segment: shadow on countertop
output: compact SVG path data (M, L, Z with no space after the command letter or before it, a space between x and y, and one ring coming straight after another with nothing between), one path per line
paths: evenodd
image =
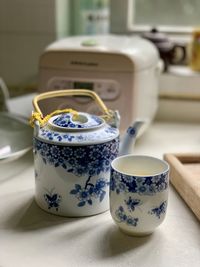
M20 197L16 194L12 194L12 204L10 203L12 208L8 211L6 211L6 215L4 219L0 219L0 225L4 224L3 225L3 229L4 228L18 232L24 232L39 231L42 229L52 228L62 224L74 223L76 221L84 220L84 218L68 218L51 214L44 211L37 205L33 197L33 190L26 190L21 192L20 193ZM23 197L23 201L24 202L19 198Z
M101 253L99 255L100 258L107 258L114 257L118 255L123 254L129 251L137 250L139 247L146 246L146 244L152 241L155 237L155 233L154 233L150 235L138 237L128 235L123 233L116 225L112 224L107 229L102 237L104 240L100 241L105 244L104 249L101 249Z

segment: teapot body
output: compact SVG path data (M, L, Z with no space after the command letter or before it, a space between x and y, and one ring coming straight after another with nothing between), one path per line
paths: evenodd
M35 182L36 186L35 191L35 198L38 205L43 209L54 214L72 217L94 215L105 211L109 209L109 193L110 165L111 161L117 156L119 147L119 137L117 137L112 140L104 143L87 145L66 146L55 144L47 143L34 138L34 151L35 173Z
M159 46L159 45L157 46L158 48L161 59L164 61L164 71L167 71L170 65L182 64L186 58L186 50L184 45L180 44L174 44L169 42L167 43L163 43L163 44Z

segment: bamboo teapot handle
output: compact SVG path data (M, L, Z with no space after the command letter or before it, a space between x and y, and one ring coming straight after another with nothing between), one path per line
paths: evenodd
M108 109L99 96L94 92L89 90L83 89L63 89L61 90L51 91L44 93L38 95L34 97L33 101L33 105L35 110L36 111L32 113L32 115L30 119L30 123L34 128L34 122L37 121L39 122L39 125L43 126L52 116L60 114L66 112L70 112L74 114L78 114L78 112L72 109L56 110L50 114L44 117L42 112L39 106L38 102L42 100L56 97L65 96L86 96L90 97L95 100L95 101L103 112L103 115L101 115L102 118L111 125L118 125L119 117L115 114L119 114L109 109Z
M43 117L42 111L41 110L38 104L39 101L42 100L56 97L67 96L87 96L93 98L95 101L99 106L103 112L104 113L107 115L109 115L109 110L98 95L94 92L89 90L83 89L62 89L64 90L59 90L46 92L38 95L33 99L33 105L36 112L37 112Z

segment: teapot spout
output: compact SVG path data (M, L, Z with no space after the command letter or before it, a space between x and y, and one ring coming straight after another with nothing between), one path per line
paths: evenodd
M128 128L124 136L120 142L119 155L120 156L121 156L133 153L132 152L132 149L135 143L135 142L138 132L143 124L144 124L144 121L140 120L138 120L134 122L132 126L128 127Z

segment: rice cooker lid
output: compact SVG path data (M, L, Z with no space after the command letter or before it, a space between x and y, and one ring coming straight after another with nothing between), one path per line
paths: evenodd
M99 54L104 56L109 55L119 55L130 60L134 66L134 71L139 71L148 68L153 65L157 65L159 58L159 54L157 49L153 43L138 36L131 36L109 35L98 35L93 37L89 36L77 36L65 38L55 42L49 46L46 50L47 54L46 55L48 57L50 52L57 53L57 57L65 52L69 54L74 52L82 55L90 53L91 59ZM47 59L45 60L45 53L43 55L43 59L40 64L45 67L48 66ZM131 68L123 69L126 67L123 64L121 71L127 71ZM101 66L105 66L106 62ZM120 71L120 66L118 66L118 67ZM115 68L115 66L112 67Z

